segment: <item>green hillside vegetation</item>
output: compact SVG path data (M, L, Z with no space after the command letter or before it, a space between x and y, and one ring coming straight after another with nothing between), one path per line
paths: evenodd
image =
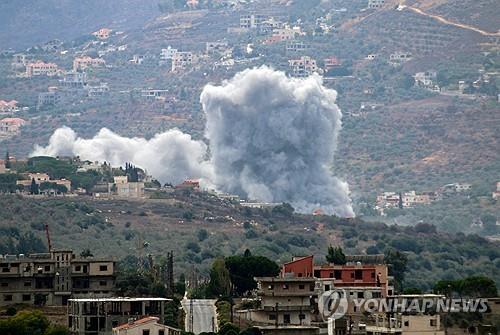
M247 248L255 255L262 255L274 260L279 264L290 260L292 256L314 254L318 262L324 262L329 244L342 246L345 254L384 253L394 250L403 252L408 260L408 269L402 286L428 290L439 280L454 280L479 274L495 279L498 285L500 281L500 249L498 243L490 242L476 235L452 234L437 232L435 226L428 224L418 224L414 227L388 226L381 223L371 223L358 219L342 219L328 216L318 217L290 214L286 206L272 210L263 210L243 208L203 193L178 192L160 199L143 201L101 200L94 201L89 198L33 200L16 196L0 196L2 231L0 237L1 253L39 252L46 250L44 224L49 224L53 245L60 248L73 248L77 253L88 248L96 255L116 256L122 259L130 255L137 255L137 241L148 241L146 252L158 257L165 256L171 249L175 256L175 273L177 277L194 265L207 275L214 258L244 253Z

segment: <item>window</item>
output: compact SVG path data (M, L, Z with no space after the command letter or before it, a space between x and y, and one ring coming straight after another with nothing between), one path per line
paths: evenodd
M46 272L49 272L50 270L50 265L46 265L44 268L45 273Z
M314 270L314 277L319 278L321 277L321 272L318 270Z
M329 278L334 278L334 273L330 272L329 274Z
M301 289L301 290L305 289L305 285L303 284L299 284L299 289Z
M108 266L106 265L100 265L99 270L102 271L107 271L108 270Z
M80 272L81 271L81 267L82 266L79 265L75 266L75 270L76 272Z
M142 334L145 335L150 335L150 330L148 329L146 329L142 331Z
M162 329L158 331L158 335L165 335L165 330Z
M405 322L404 320L404 325L405 327L409 327L409 322L407 319Z
M276 315L274 314L269 314L269 320L272 321L276 320Z
M87 265L84 265L82 269L84 270L82 271L83 273L87 273Z
M270 290L274 290L274 285L269 285L268 288Z
M304 274L300 273L299 272L298 277L302 277L303 275Z
M432 327L436 327L437 325L437 321L435 319L431 319L430 322L430 326Z
M106 286L107 284L107 282L105 281L100 281L99 284L101 286Z
M22 297L22 301L30 301L31 299L31 295L29 294L23 294Z
M364 292L358 292L357 296L358 296L359 299L363 299L364 297Z
M363 279L362 270L355 270L355 279L357 280L361 280Z
M381 292L372 292L372 298L381 298Z
M330 291L330 285L325 285L325 291Z
M304 320L305 318L305 314L299 314L299 320Z
M6 282L2 282L0 286L3 287L8 287L8 283Z
M24 282L24 287L31 287L31 282L27 281L28 282Z
M338 280L341 280L342 276L342 271L340 270L334 270L334 278Z
M13 300L13 296L10 294L8 295L4 295L4 301L11 301Z
M284 324L290 324L291 322L290 314L284 314L283 319L284 317Z
M6 273L4 272L10 272L10 269L5 267L3 269L2 267L2 272Z
M371 278L375 278L375 272L373 272L375 271L371 272Z

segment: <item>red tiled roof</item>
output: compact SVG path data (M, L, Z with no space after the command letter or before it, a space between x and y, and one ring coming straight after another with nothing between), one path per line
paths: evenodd
M115 330L120 330L129 329L140 325L143 324L151 322L158 322L160 318L156 317L146 317L135 321L131 323L127 323L114 328L112 329Z

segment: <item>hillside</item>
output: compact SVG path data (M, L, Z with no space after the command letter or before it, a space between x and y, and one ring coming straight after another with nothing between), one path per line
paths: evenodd
M91 0L76 1L68 0L29 0L25 1L9 0L0 1L0 43L4 49L11 48L26 48L36 44L43 43L53 39L68 40L74 39L103 27L132 30L141 27L146 20L159 13L156 0L113 0L109 1Z
M242 254L247 247L254 254L264 255L280 263L290 260L293 255L315 254L319 262L323 260L328 245L342 245L347 253L382 253L391 248L404 251L409 259L406 287L430 288L436 280L458 278L474 275L487 275L500 283L499 245L475 236L455 235L436 232L434 226L421 224L414 228L408 227L388 226L378 223L368 223L361 220L344 220L333 217L317 217L291 214L285 206L270 210L246 209L203 193L181 192L162 196L162 199L141 201L107 200L93 200L89 197L49 199L31 199L12 196L0 196L0 207L7 209L0 212L2 253L14 251L18 252L43 251L45 238L44 223L49 224L53 245L58 248L72 248L78 252L89 247L95 255L112 255L121 258L130 255L137 256L149 254L163 257L169 249L175 252L175 276L188 272L193 264L205 275L214 257L221 255ZM148 241L146 249L137 248ZM24 235L30 230L35 235Z

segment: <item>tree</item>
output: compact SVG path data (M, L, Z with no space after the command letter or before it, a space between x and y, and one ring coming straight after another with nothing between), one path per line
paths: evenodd
M206 229L200 229L197 234L198 235L198 239L200 242L206 240L208 237L208 233Z
M39 194L39 187L37 183L36 183L34 178L32 178L32 180L30 188L30 193L34 195L37 194Z
M328 248L326 258L329 263L338 264L338 265L342 265L346 264L346 257L341 247L333 247L331 244Z
M82 250L82 253L81 251L80 255L82 258L92 257L94 256L89 248Z
M69 330L67 327L59 325L51 325L46 331L44 334L45 335L70 335Z
M50 323L47 318L42 312L38 311L21 311L14 316L5 320L0 321L0 334L23 335L43 335L49 327Z
M395 285L398 290L403 290L403 284L406 270L407 270L408 259L406 255L396 250L392 249L388 249L385 254L384 258L385 262L388 266L389 270L389 275L393 276L395 280Z
M11 164L10 159L9 151L6 152L5 161L5 167L6 169L10 169L11 168Z
M211 294L217 297L221 296L226 297L230 295L231 284L231 280L229 272L226 267L225 262L223 258L218 258L213 262L212 267L210 271L210 280L208 285L208 289Z
M254 277L269 276L273 277L279 274L280 267L273 261L263 256L247 256L240 255L236 256L225 257L225 262L226 266L229 271L231 279L231 282L234 288L236 294L241 295L257 287Z

